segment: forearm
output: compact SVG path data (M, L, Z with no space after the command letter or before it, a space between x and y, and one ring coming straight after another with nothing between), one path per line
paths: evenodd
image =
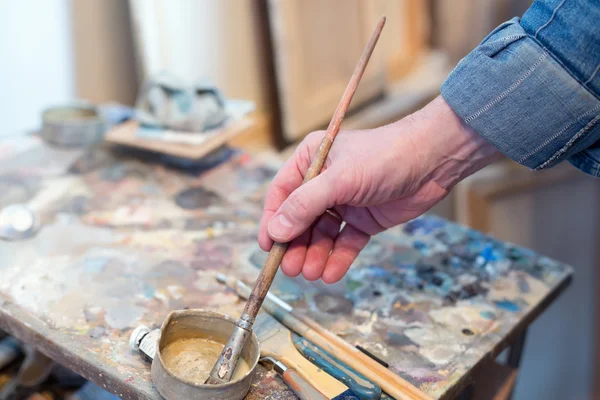
M600 64L600 31L597 27L600 9L593 1L564 2L545 0L537 0L522 20L514 19L500 26L458 64L441 89L442 96L459 117L502 153L525 166L535 169L550 167L567 158L587 173L600 176L600 152L593 154L600 140L600 74L597 69ZM582 168L581 163L591 158L597 159L592 168Z
M450 107L440 95L435 100L411 116L413 127L410 131L410 136L418 152L422 168L421 175L424 180L432 180L444 189L449 190L458 182L494 161L498 159L501 155L494 146L480 136L475 130L465 123Z

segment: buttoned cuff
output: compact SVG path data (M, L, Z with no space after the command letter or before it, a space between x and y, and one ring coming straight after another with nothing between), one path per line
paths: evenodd
M441 87L441 94L450 107L469 125L502 153L521 164L533 169L543 169L569 158L575 166L592 175L599 176L598 162L594 163L586 150L600 140L600 101L545 49L520 26L518 17L498 26L482 43L463 59L459 63Z

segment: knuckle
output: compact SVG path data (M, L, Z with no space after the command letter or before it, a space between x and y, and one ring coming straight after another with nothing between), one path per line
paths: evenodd
M355 196L358 187L360 187L360 175L357 170L357 167L353 164L347 165L336 174L335 187L336 196L339 203L348 203L352 201Z
M297 190L292 193L288 198L287 204L288 210L294 217L301 220L307 218L309 210L310 200L309 196L303 191Z
M302 141L298 147L298 152L308 152L310 153L313 149L317 147L320 142L325 135L326 131L314 131L306 136Z
M323 138L325 136L326 132L325 130L318 130L320 131L316 131L312 132L306 136L305 140L308 144L312 144L319 143Z

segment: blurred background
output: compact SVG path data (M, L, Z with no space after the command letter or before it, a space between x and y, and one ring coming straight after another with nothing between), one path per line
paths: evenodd
M452 67L493 28L510 17L522 15L531 2L522 0L181 0L24 0L3 3L3 25L0 37L0 84L5 94L0 98L1 136L20 134L40 128L40 113L47 107L78 99L97 104L114 103L133 106L147 78L164 70L188 81L209 80L228 97L253 102L253 127L231 141L253 152L272 148L286 152L307 133L326 126L377 18L384 13L388 19L381 43L376 49L343 127L374 127L399 119L433 98ZM600 381L600 353L597 349L600 275L596 272L599 258L600 185L566 165L535 174L505 159L483 170L461 183L433 212L573 265L577 273L573 285L530 329L514 399L590 399L594 382Z

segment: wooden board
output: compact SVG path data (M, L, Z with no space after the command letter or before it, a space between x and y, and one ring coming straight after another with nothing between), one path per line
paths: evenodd
M170 310L188 308L211 308L238 318L245 304L215 279L219 272L253 283L266 255L257 248L256 237L266 186L282 163L275 155L263 154L256 158L241 153L210 171L178 171L164 166L151 157L140 159L98 147L87 150L64 150L49 147L35 137L20 136L0 142L0 204L15 203L35 204L42 226L35 237L21 242L0 242L0 327L90 380L125 399L160 399L151 382L150 366L128 348L128 337L136 325L159 326ZM271 290L298 309L353 344L359 344L390 364L390 369L435 399L451 399L468 383L482 361L498 354L554 300L570 282L572 270L569 266L429 215L374 237L343 281L334 285L306 282L302 278L290 279L279 273ZM261 368L247 399L295 399L279 378ZM493 258L484 269L477 260L487 255Z
M430 18L429 1L425 0L378 0L384 3L385 14L388 19L386 35L382 37L386 47L386 59L387 69L390 81L396 81L405 77L405 75L418 65L419 60L425 52L430 51L429 39L430 33Z
M163 154L195 160L200 159L237 137L252 129L254 125L254 119L249 117L233 123L225 128L217 134L212 136L203 143L198 145L193 145L181 143L174 143L161 140L156 140L140 137L136 135L139 125L136 121L129 121L115 127L107 132L104 141L114 144L122 145L151 151Z
M311 131L327 125L351 76L359 57L382 13L381 4L375 1L347 0L268 0L268 11L279 101L282 119L283 137L289 142L297 140ZM386 82L383 46L377 46L373 54L353 100L351 109L383 93L385 89ZM385 27L381 37L387 35Z
M515 385L518 373L518 370L497 363L493 361L487 363L481 368L479 372L474 378L474 389L473 400L509 400Z

